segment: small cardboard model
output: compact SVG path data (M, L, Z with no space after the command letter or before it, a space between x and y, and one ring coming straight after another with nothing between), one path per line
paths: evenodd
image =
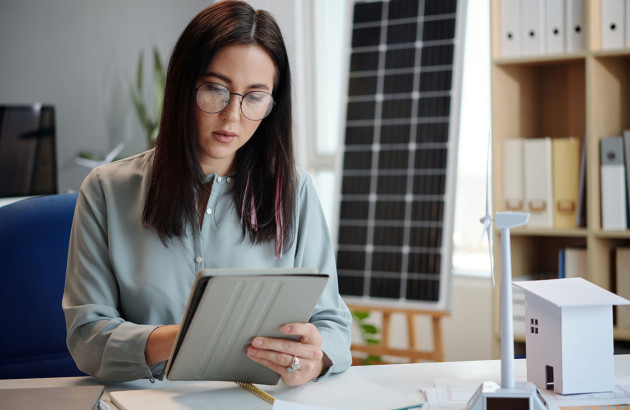
M612 305L630 305L630 301L601 288L582 278L561 279L513 282L514 285L525 290L526 350L527 379L541 389L553 390L557 393L566 394L614 391L613 320Z

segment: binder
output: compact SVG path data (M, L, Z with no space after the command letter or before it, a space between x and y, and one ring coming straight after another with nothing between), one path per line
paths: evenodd
M576 219L578 203L581 148L580 140L573 137L567 138L557 138L553 139L552 148L553 154L553 186L554 208L554 228L572 228L576 227Z
M521 55L521 40L520 17L519 11L520 5L520 0L501 0L499 5L500 9L500 23L501 37L500 44L502 57L517 57Z
M625 0L601 0L601 50L619 49L624 47L625 35Z
M630 0L626 0L625 9L625 22L624 20L625 26L625 48L630 48Z
M548 137L542 138L528 139L524 140L524 185L525 211L531 214L527 228L553 228L553 196L552 173L552 140Z
M247 358L246 350L253 337L261 336L291 339L296 339L279 331L283 324L293 322L307 322L328 280L328 275L317 273L316 269L301 268L275 269L206 269L197 273L174 346L165 369L166 377L170 380L213 380L268 384L276 384L280 377L278 373Z
M623 134L624 156L624 160L626 175L626 205L628 213L628 221L630 221L630 130L624 130Z
M546 54L561 54L565 52L565 39L566 35L565 28L565 9L564 0L546 0L545 5L545 14L546 18L545 22Z
M578 205L576 215L576 226L581 227L586 226L586 144L582 144L581 150L580 167L579 181L578 196Z
M625 168L625 164L623 150L623 140L621 136L614 136L600 139L600 162L601 170L600 174L602 230L627 230L627 205Z
M564 248L564 277L569 278L574 278L579 277L587 279L588 268L587 261L587 253L586 249L582 248Z
M523 139L504 139L503 146L503 179L504 209L507 211L513 211L524 212L524 188L523 165Z
M566 53L578 53L584 51L586 47L585 32L585 0L567 0L565 4L565 9L566 17L565 21L566 31Z
M616 287L615 293L622 297L629 298L630 296L630 248L615 248L615 263L616 267L615 271ZM616 326L620 328L630 329L630 306L616 306Z
M521 15L522 19L521 32L521 54L525 56L540 55L545 53L545 9L543 0L520 0L521 6Z

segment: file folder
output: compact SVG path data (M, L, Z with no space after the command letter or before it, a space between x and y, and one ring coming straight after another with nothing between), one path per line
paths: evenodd
M549 137L524 140L524 173L525 187L524 191L525 195L526 212L531 213L527 228L553 228L554 219L553 198L552 157L552 141Z
M630 130L624 130L623 135L624 156L624 160L626 176L626 205L628 213L628 221L630 221Z
M616 288L615 293L624 298L630 298L630 248L615 248L615 263L616 267L615 271L616 279ZM620 328L630 329L630 306L616 306L617 311L616 318L616 326Z
M564 267L565 265L564 273L564 277L569 278L581 277L587 280L587 271L588 267L587 262L587 250L583 248L564 248Z
M520 0L501 0L499 7L500 7L500 21L501 37L500 44L502 57L517 57L521 55L521 46L520 9Z
M601 168L600 177L602 230L627 230L626 187L625 164L623 146L623 140L621 136L613 136L600 139L600 162Z
M546 22L545 22L546 54L561 54L565 52L565 39L566 35L565 28L565 9L564 0L546 0L545 7Z
M554 224L555 228L572 228L576 227L576 219L578 204L581 145L579 138L569 137L571 138L557 138L553 139L552 147L553 155L553 185L554 207Z
M601 50L620 49L624 47L625 35L625 0L601 0Z
M515 138L517 139L508 139L503 142L503 183L504 209L507 211L524 212L524 190L523 167L523 139Z
M585 0L567 0L565 4L566 20L565 19L566 33L566 53L578 53L584 51L586 47L585 32Z
M541 55L545 53L545 46L546 42L545 35L545 8L543 0L521 0L521 15L522 19L521 34L522 41L521 44L521 51L522 55L527 56Z

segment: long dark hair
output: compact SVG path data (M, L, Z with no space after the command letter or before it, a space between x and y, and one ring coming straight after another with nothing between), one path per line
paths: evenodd
M248 3L241 1L223 1L204 9L188 25L176 43L168 67L160 127L156 147L151 181L143 213L143 225L155 229L164 243L173 238L182 238L186 233L186 225L197 223L196 192L207 192L202 169L197 156L198 147L194 124L194 87L219 49L231 44L252 44L260 46L268 52L276 66L273 94L275 105L269 116L263 120L250 140L237 151L233 186L231 194L241 221L243 239L247 234L254 243L275 241L276 257L281 256L287 240L291 241L294 222L296 187L296 175L293 152L292 123L291 78L288 57L281 32L273 17L266 11L253 9Z

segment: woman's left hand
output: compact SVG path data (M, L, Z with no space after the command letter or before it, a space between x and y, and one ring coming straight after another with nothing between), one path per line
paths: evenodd
M317 377L330 367L331 362L321 349L322 338L317 328L312 323L290 323L282 326L281 331L288 335L297 335L301 337L296 341L284 339L261 337L255 337L247 350L247 356L254 361L263 365L280 374L284 383L289 386L295 386L303 384ZM294 362L294 356L299 364L299 369L292 372L288 370Z

